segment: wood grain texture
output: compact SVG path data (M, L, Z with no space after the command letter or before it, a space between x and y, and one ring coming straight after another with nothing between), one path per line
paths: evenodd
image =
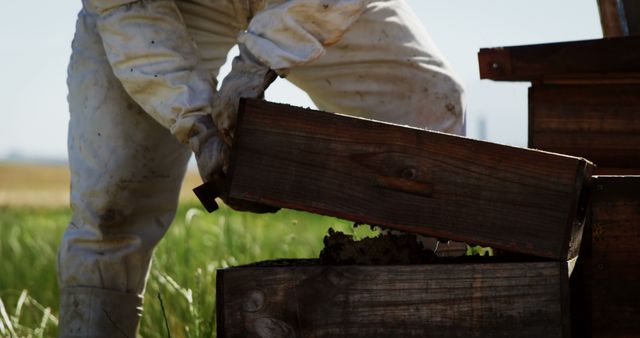
M228 184L228 198L257 202L278 207L295 209L442 238L486 245L506 250L562 260L574 257L579 247L585 203L579 198L594 168L583 159L477 141L450 135L266 102L249 100L242 103Z
M640 83L640 36L613 38L533 45L492 48L484 48L480 50L478 55L481 78L503 81L570 82L584 83L595 82L601 82Z
M330 266L243 267L218 270L218 338L244 337L307 337L495 337L569 337L568 298L568 279L566 265L560 262L538 263L462 264L402 266Z
M626 21L626 18L622 19L619 6L621 4L621 0L598 0L598 6L600 19L603 35L605 37L618 37L627 35L627 24L620 21Z
M587 327L575 329L585 332L585 337L606 338L627 338L640 336L640 252L640 190L640 176L599 176L594 179L595 183L589 228L591 231L585 233L585 244L581 253L582 267L583 271L579 276L581 283L572 282L574 287L582 288L582 296L575 299L584 304L585 313L580 322Z
M604 37L614 37L634 35L638 35L640 32L640 3L636 0L598 0L598 4L601 24Z
M555 152L584 157L597 164L597 173L618 174L640 173L640 94L640 85L586 85L562 86L558 85L538 86L534 85L530 88L529 99L530 118L529 129L529 147Z

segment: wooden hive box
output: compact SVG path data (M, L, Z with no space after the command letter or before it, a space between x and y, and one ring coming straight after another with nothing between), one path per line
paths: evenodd
M613 338L640 337L640 176L596 176L592 205L578 264L572 278L573 315L574 329L578 337Z
M546 44L481 49L479 53L480 78L502 81L531 81L532 85L529 90L529 147L588 158L598 165L597 174L640 174L640 75L640 36Z
M597 173L623 175L640 174L640 64L640 36L514 47L483 49L479 54L481 77L504 81L532 81L529 96L529 146L537 148L588 157L598 165ZM573 331L577 337L618 338L640 336L640 221L640 176L595 176L593 185L592 203L578 263L571 279Z
M506 250L564 261L574 258L578 252L586 209L586 193L593 165L584 159L473 140L451 135L256 100L242 101L226 191L228 199L257 202L273 206L301 210L431 236L485 245Z
M231 268L217 271L217 328L219 338L246 337L304 337L308 338L329 337L528 337L534 338L570 337L569 296L567 263L549 261L545 262L474 264L446 264L391 266L327 266L300 264L295 262L281 266L265 266L257 265Z

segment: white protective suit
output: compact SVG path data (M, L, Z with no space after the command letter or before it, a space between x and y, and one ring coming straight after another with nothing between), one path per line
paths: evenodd
M307 92L320 109L459 134L464 133L463 90L418 20L403 0L85 0L78 18L68 76L70 114L68 148L72 179L71 200L73 215L59 249L59 282L61 289L60 337L135 337L140 314L143 293L153 248L165 233L175 214L179 189L192 151L188 143L211 128L199 122L212 113L214 122L225 137L232 137L234 122L233 108L239 96L259 96L265 73L270 68ZM216 78L229 50L239 42L243 56L234 61L234 70L223 83L220 93L215 94Z

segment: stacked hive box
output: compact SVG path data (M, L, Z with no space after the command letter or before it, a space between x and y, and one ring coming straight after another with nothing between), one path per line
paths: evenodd
M640 36L572 42L487 49L480 50L479 57L481 78L502 81L532 81L529 93L529 147L577 156L584 157L597 164L597 174L634 175L640 174L640 82Z
M539 45L486 49L480 51L479 59L482 78L506 81L530 81L532 85L529 92L529 147L586 157L597 164L597 174L618 176L594 176L592 202L578 265L572 279L572 299L574 332L576 337L632 337L640 335L640 247L640 177L619 175L639 175L640 169L640 37L617 38Z
M255 265L221 270L218 274L218 337L368 337L391 336L416 337L570 337L569 284L567 261L574 259L579 251L593 164L581 158L511 147L444 134L289 106L251 100L242 102L225 198L307 211L427 235L480 244L531 255L526 260L498 263L468 263L403 266L322 266L300 262L286 265Z

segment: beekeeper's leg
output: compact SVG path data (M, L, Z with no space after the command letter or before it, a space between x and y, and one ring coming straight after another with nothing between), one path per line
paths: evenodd
M325 55L307 65L291 69L288 79L307 92L320 109L461 135L465 134L464 99L463 88L453 74L422 25L405 2L398 0L373 1L367 5L367 9L337 44L327 47ZM425 240L425 246L433 248L438 244L434 239ZM456 253L461 253L467 246L458 243ZM440 249L447 248L441 244Z
M135 337L141 309L142 297L153 249L168 228L175 214L180 186L190 154L188 147L180 143L131 100L113 74L95 27L95 17L83 11L79 15L69 71L69 100L71 116L69 126L69 160L72 179L71 202L73 213L71 221L64 235L59 252L58 270L61 293L59 336L64 337ZM223 45L217 53L219 60L215 60L215 52L205 53L210 65L222 64L230 45ZM217 74L217 68L210 71Z

